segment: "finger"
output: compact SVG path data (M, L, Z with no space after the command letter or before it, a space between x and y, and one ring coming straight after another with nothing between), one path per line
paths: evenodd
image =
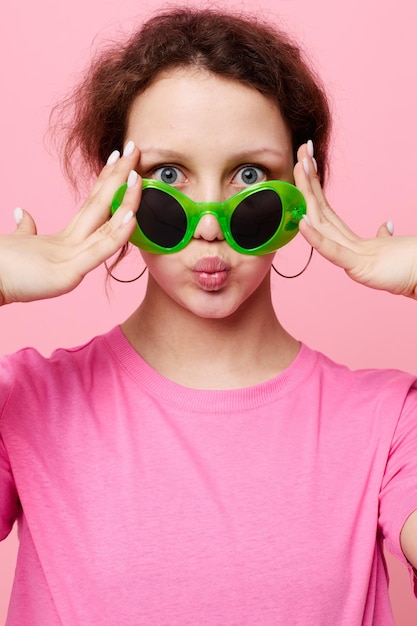
M354 242L358 240L357 236L339 216L334 211L331 207L327 199L321 186L317 171L317 165L314 159L311 155L313 152L313 147L310 141L310 145L304 144L300 147L297 154L299 159L294 168L294 177L296 185L302 192L307 202L307 212L313 224L318 228L328 229L329 225L333 227L333 236L337 236L342 244L344 240Z
M23 210L18 206L14 211L14 218L17 226L16 231L17 234L22 234L37 235L37 230L36 225L33 219L30 214Z
M390 219L389 221L381 225L378 230L376 236L379 238L384 238L391 237L394 233L394 226L393 222Z
M309 218L304 217L300 222L299 229L302 235L311 246L319 252L319 254L334 264L342 268L349 273L354 268L356 260L356 254L350 248L345 246L337 240L326 237L309 222Z
M134 144L134 142L130 140L125 144L122 155L118 149L112 151L109 156L106 163L100 172L92 189L90 195L93 195L98 192L109 176L117 170L121 163L126 162L127 159L134 159L139 156ZM137 160L136 158L135 165Z
M305 196L306 200L310 200L311 207L313 215L319 221L323 219L328 220L333 212L326 198L321 186L317 173L318 166L314 158L314 144L310 141L298 148L297 155L298 160L294 168L294 177L296 184Z
M138 206L142 183L141 179L135 171L132 171L128 178L128 186L122 203L112 217L103 224L91 235L84 241L81 248L78 253L78 272L83 275L116 253L123 245L127 243L136 226L135 214Z
M107 222L101 226L99 230L91 237L89 238L88 245L83 248L77 256L75 260L75 271L77 271L81 279L89 272L97 267L116 253L123 245L127 243L135 228L136 222L133 211L129 210L120 221L119 211Z
M94 187L89 196L66 229L66 233L70 236L79 241L86 238L108 220L110 213L110 207L114 194L119 187L126 182L130 172L134 170L137 165L139 158L139 150L134 146L133 142L127 142L124 154L120 158L116 150L109 158L110 163L107 163L100 174Z
M333 218L332 211L322 190L320 184L314 185L314 176L312 172L312 161L308 156L304 156L296 164L294 168L294 179L296 185L304 195L307 205L307 213L312 223L317 228L329 225L333 223Z

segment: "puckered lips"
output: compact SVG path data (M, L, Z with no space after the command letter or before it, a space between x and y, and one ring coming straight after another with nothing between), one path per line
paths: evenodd
M225 285L229 274L230 268L225 261L218 257L217 256L201 258L193 267L193 271L197 284L203 289L207 291L218 291Z

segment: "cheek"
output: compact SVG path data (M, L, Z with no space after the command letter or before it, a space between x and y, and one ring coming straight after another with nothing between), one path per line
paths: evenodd
M254 257L251 257L252 263L249 263L247 267L247 272L251 275L264 277L266 273L270 270L272 264L275 256L275 253L272 254L262 255Z
M255 257L242 255L240 263L237 263L232 273L230 285L237 289L239 293L247 297L259 288L260 284L264 283L266 278L269 274L274 256L270 254Z
M157 254L141 251L142 257L144 262L148 268L149 274L153 276L158 283L165 285L176 278L177 280L182 271L184 273L184 265L180 263L176 260L176 254Z
M158 270L158 268L163 269L165 265L165 261L168 255L163 255L155 254L147 252L141 250L141 254L144 261L150 271L153 269Z

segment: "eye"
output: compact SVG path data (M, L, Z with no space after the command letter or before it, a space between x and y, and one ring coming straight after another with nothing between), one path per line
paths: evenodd
M172 185L184 182L185 177L183 173L177 168L172 166L162 166L155 169L153 173L154 178L168 184Z
M235 178L235 182L239 185L251 185L256 183L261 182L266 179L266 175L264 170L262 168L253 166L245 166L236 173Z

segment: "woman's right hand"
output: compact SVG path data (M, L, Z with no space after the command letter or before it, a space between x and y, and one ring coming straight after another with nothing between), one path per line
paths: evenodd
M89 196L67 226L55 234L37 235L35 222L29 214L18 209L14 212L18 222L17 230L13 234L0 235L0 305L16 302L24 302L55 297L71 291L81 282L85 275L111 256L127 242L135 227L133 216L139 204L141 189L140 179L134 170L139 158L139 152L132 142L127 142L122 158L117 152L112 153L108 162L101 172ZM128 180L128 188L122 204L114 215L110 218L110 206L115 190Z

